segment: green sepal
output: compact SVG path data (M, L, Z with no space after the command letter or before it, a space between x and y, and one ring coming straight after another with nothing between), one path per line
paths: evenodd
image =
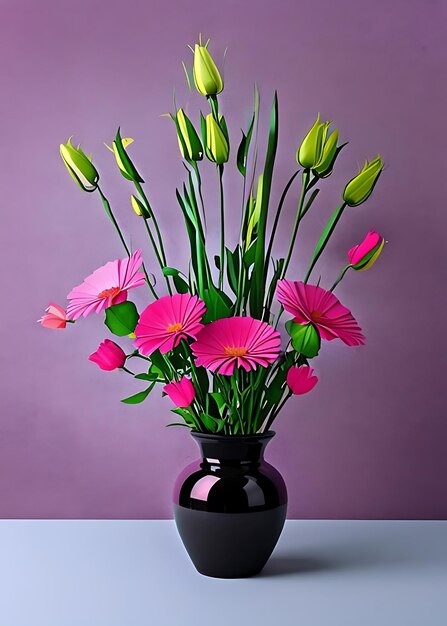
M121 336L126 336L134 332L139 320L139 315L134 303L130 301L126 301L107 308L105 312L105 324L114 335Z
M130 180L141 183L144 183L144 181L139 174L130 158L129 157L122 143L122 139L120 133L120 128L118 128L117 133L115 139L115 143L117 151L125 171L120 169L122 175Z
M292 345L295 351L308 358L312 358L316 356L320 350L321 342L320 334L316 328L312 323L302 325L289 320L285 325L287 331L291 337Z

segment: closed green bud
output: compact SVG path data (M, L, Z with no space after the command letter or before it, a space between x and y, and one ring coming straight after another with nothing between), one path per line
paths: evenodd
M176 118L173 118L176 124L180 151L184 159L191 161L198 161L203 159L203 147L198 135L193 125L181 107L177 112Z
M213 59L207 49L208 41L204 46L196 44L194 48L193 74L195 86L199 93L205 96L210 96L218 94L222 91L224 86L222 78Z
M110 151L114 153L117 164L123 177L134 182L144 182L127 153L126 149L134 140L131 138L122 138L120 134L120 129L118 129L115 139L112 143L112 147L106 144L105 145Z
M296 154L297 162L303 166L304 168L313 169L318 165L322 158L328 128L331 122L320 122L320 114L318 114L316 121L304 139Z
M209 159L215 163L220 165L228 161L229 155L229 146L226 133L216 121L211 113L206 116L206 152Z
M89 158L83 152L79 145L76 149L71 143L71 137L66 144L60 144L60 153L64 163L71 176L82 189L87 192L92 192L97 189L99 178L99 174Z
M150 215L146 208L138 198L137 198L133 195L131 195L131 201L132 207L135 213L139 216L144 217L142 218L147 219L151 216Z
M343 198L346 204L353 207L360 205L370 196L377 181L383 169L383 162L381 156L379 155L371 162L366 161L364 166L360 173L347 184L343 193Z
M331 174L338 153L341 148L337 148L338 134L338 129L334 129L334 130L327 139L324 144L320 160L314 168L314 172L321 178L325 178Z

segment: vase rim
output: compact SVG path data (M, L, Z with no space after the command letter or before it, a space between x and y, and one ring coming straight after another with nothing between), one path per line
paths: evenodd
M275 436L276 432L272 430L263 433L243 435L229 435L210 433L205 433L194 430L190 431L191 436L195 439L201 440L222 441L230 442L232 439L236 442L246 442L264 440L270 439Z

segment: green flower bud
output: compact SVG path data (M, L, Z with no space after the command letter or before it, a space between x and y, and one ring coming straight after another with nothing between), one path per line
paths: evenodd
M92 192L97 189L99 178L99 174L89 158L83 152L79 145L76 149L71 143L71 138L69 138L66 144L60 144L60 153L64 163L71 176L82 189L87 192Z
M125 148L135 141L131 138L121 138L120 129L118 129L115 139L112 143L112 146L104 144L110 151L114 153L116 161L122 175L128 180L136 182L144 182L127 153Z
M383 162L381 156L379 155L371 162L366 161L364 166L360 173L349 182L346 186L343 193L343 198L347 205L354 207L363 203L370 196L377 181L383 169Z
M223 81L219 72L219 71L207 49L208 41L204 46L196 44L194 48L193 74L195 86L199 93L205 96L209 96L219 94L223 89Z
M177 112L176 118L172 117L176 123L180 151L184 159L191 161L198 161L203 159L203 148L198 135L193 125L182 109L180 108Z
M296 154L297 162L305 168L313 169L317 166L322 158L327 132L330 122L320 122L320 114L318 114L316 121L304 139Z
M138 198L137 198L133 195L131 195L131 201L132 207L135 213L139 216L144 217L142 218L147 219L150 217L149 213L146 208Z
M314 168L314 172L321 178L325 178L331 174L336 158L341 147L337 149L338 133L338 129L336 128L327 139L324 144L320 160Z
M216 121L211 113L206 116L206 152L209 159L219 165L228 161L229 155L229 146L226 134L219 124Z

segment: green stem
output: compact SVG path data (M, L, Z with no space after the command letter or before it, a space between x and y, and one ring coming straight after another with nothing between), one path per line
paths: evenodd
M292 176L288 182L283 192L277 209L275 218L270 237L270 239L267 251L266 258L269 259L271 255L274 240L277 228L285 199L290 188L292 184L299 172L298 169Z
M340 273L338 277L330 289L330 291L334 291L334 290L336 287L341 281L348 270L349 269L353 266L350 265L347 265Z
M191 164L195 173L198 193L201 205L205 231L206 231L207 227L205 208L202 192L202 183L198 165L196 161L192 161Z
M219 122L218 109L218 102L217 95L210 95L212 96L208 96L208 98L213 116L217 122Z
M292 394L293 393L289 390L286 395L283 399L279 404L276 409L272 411L271 415L266 424L264 432L267 432L270 428L279 413L287 401L288 401Z
M112 222L117 232L125 250L129 258L131 255L130 249L128 247L113 212L110 204L98 184L97 188L101 198L106 213ZM147 283L151 292L156 299L159 299L152 285L147 271L144 263L142 263L142 268L146 278Z
M147 197L141 185L138 181L133 181L136 188L141 198L144 202L147 210L153 222L156 232L158 243L158 247L156 244L152 233L146 220L145 221L146 228L150 238L155 254L162 270L167 266L167 262L160 230L154 213ZM165 279L169 294L172 295L172 291L168 277L166 275Z
M305 277L304 282L307 283L315 265L325 248L329 240L332 235L339 220L346 206L346 203L342 203L342 204L338 206L332 215L318 242L316 247L314 253L312 260Z
M222 290L223 285L225 258L225 222L224 201L223 178L224 165L218 165L219 181L220 203L221 232L220 247L220 259L219 282L219 286Z
M130 258L131 253L127 245L123 235L121 231L117 221L114 215L110 204L108 200L103 193L101 189L98 184L97 188L101 198L106 213L112 222L127 254Z
M288 251L286 258L280 278L284 278L286 274L289 265L293 250L301 218L301 214L306 194L308 189L309 169L304 169L302 176L302 187L299 201L291 238Z
M120 366L122 367L120 369L133 376L135 376L135 374L124 366Z

